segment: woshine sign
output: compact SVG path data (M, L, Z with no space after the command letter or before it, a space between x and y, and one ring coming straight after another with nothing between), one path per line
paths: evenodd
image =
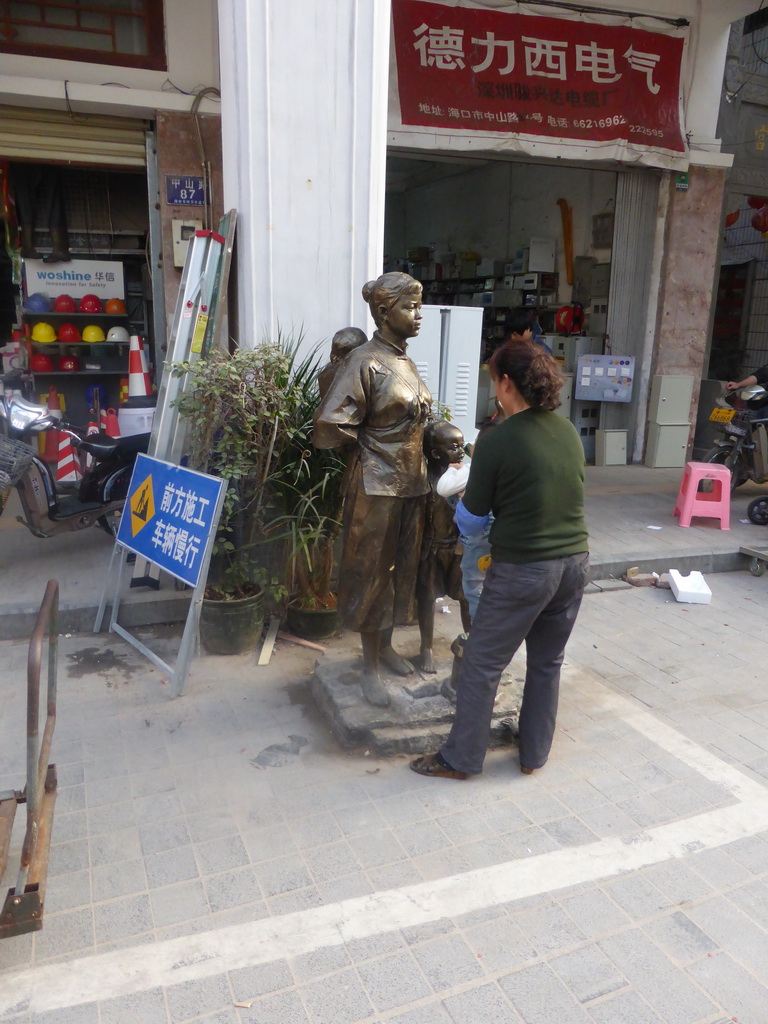
M78 300L88 294L95 294L104 301L114 298L125 299L125 289L123 263L115 261L91 260L74 260L64 263L47 264L42 260L24 259L25 284L27 296L35 293L48 294L52 299L61 294L66 294Z

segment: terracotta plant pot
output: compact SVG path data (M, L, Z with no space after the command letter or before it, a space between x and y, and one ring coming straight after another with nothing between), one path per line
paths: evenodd
M208 653L229 655L246 653L255 649L262 633L264 623L262 601L262 592L236 600L203 600L200 619L200 638Z
M311 609L301 607L295 600L287 605L287 622L288 630L295 635L310 640L317 640L331 636L338 629L338 613L336 608L326 609Z

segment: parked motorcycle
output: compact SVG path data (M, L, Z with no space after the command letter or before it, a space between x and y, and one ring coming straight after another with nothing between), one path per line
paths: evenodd
M759 484L768 480L768 391L758 384L740 390L727 393L718 400L709 417L725 435L724 439L716 441L714 446L701 461L726 465L731 470L731 491L751 479Z
M24 515L16 518L37 537L44 538L97 525L112 535L116 532L116 519L124 505L137 453L147 451L150 434L146 433L117 438L101 433L83 437L70 425L57 419L45 408L9 391L7 387L0 397L0 492L16 486ZM52 430L68 433L75 449L90 454L94 461L74 493L56 485L55 478L48 465L37 453L37 449L23 440L25 435L36 435ZM2 378L7 385L10 378Z

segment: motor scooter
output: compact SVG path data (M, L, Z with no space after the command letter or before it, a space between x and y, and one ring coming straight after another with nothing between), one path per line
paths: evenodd
M727 466L731 472L731 491L750 480L760 483L768 481L768 390L759 385L753 385L738 391L728 392L718 399L709 417L725 435L724 439L716 441L713 448L703 457L702 462L715 463Z
M115 535L117 518L124 505L137 453L147 451L150 434L145 433L116 438L100 433L82 437L73 426L55 418L47 409L5 389L0 398L0 492L16 486L24 514L16 518L37 537L45 538L98 525L111 535ZM74 493L57 486L53 473L34 447L22 440L25 435L35 435L52 430L64 432L72 439L73 448L91 455L94 461Z

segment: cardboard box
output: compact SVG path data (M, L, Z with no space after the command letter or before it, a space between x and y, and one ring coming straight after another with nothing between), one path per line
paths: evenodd
M9 373L13 370L23 368L21 344L17 341L7 343L0 351L2 354L2 369L5 374Z
M523 295L521 291L517 289L500 288L493 291L493 301L491 305L511 307L523 305Z
M529 267L528 268L529 251L527 247L516 250L513 260L505 264L504 274L509 274L524 273L528 271Z
M408 249L407 252L407 260L412 263L421 264L429 264L430 260L430 247L422 246Z
M505 266L504 261L489 258L485 258L478 263L477 268L477 275L481 277L502 277L505 272Z

